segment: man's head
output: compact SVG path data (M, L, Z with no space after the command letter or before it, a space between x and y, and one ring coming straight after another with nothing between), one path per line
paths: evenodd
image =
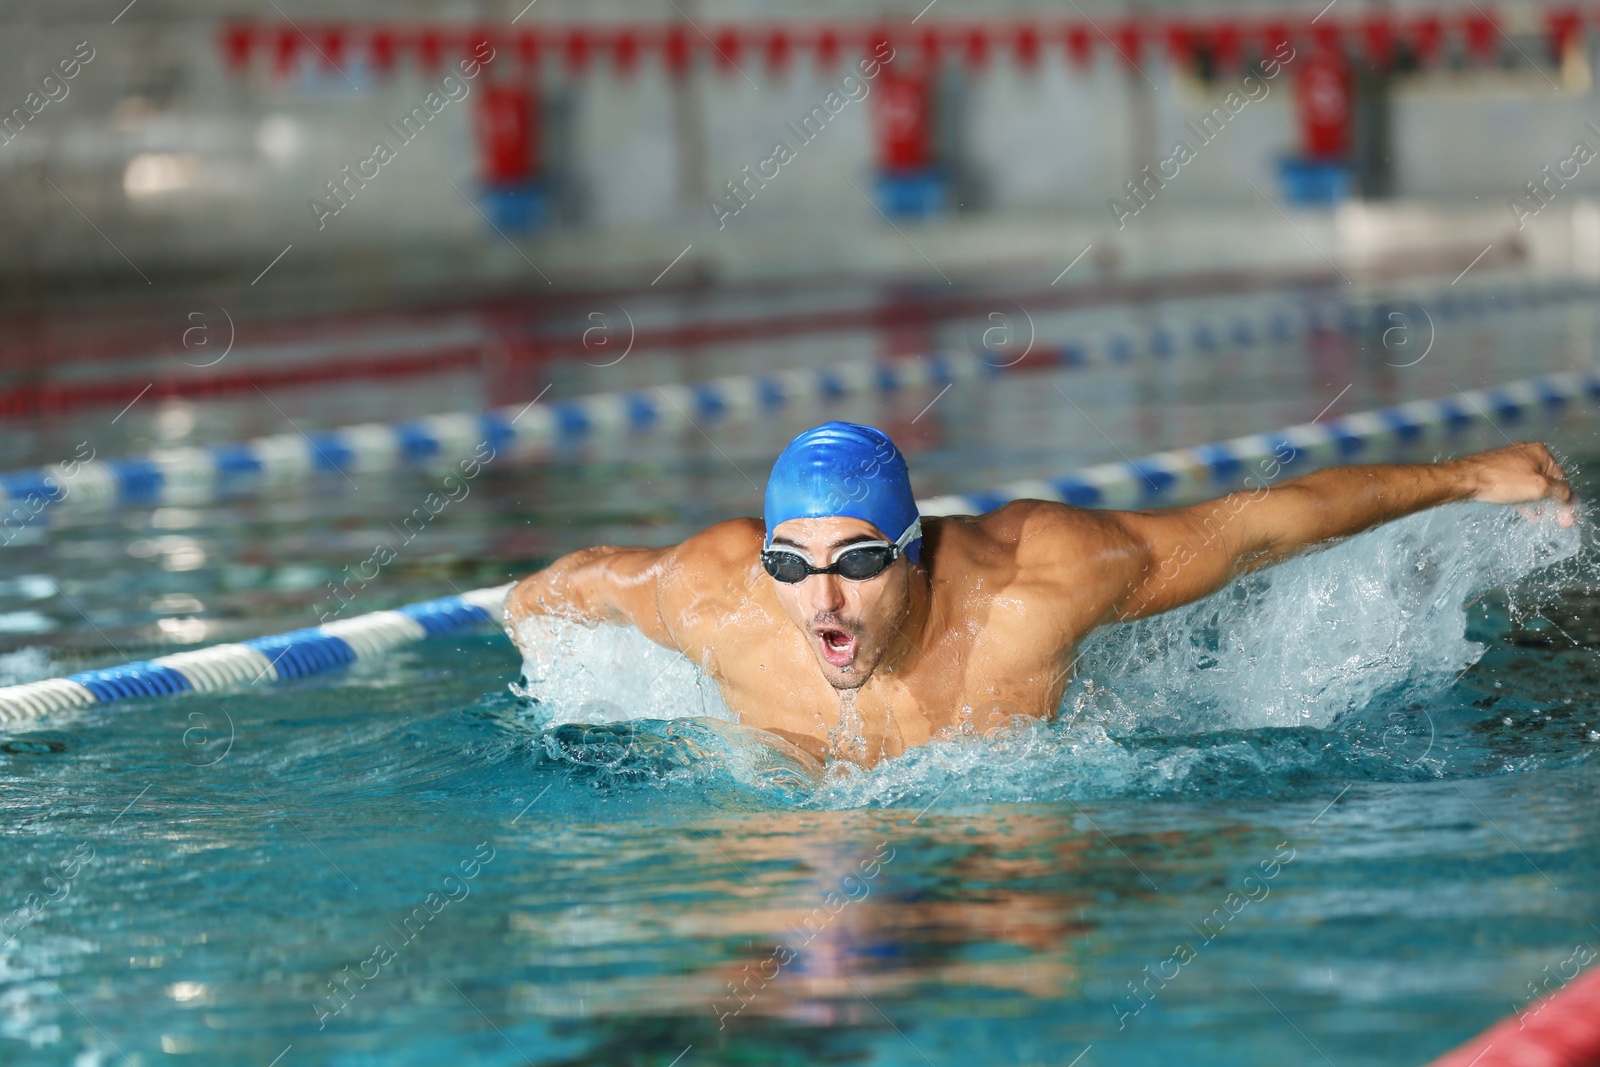
M921 548L920 525L904 458L888 437L872 427L832 421L796 436L776 461L767 488L765 502L766 541L762 560L786 614L805 633L826 680L837 689L855 689L864 683L884 657L910 609L910 582Z

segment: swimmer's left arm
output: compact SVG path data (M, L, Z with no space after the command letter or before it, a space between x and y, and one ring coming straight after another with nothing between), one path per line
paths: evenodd
M1111 616L1121 621L1156 614L1209 595L1238 575L1273 564L1308 548L1441 504L1470 500L1512 505L1550 499L1559 503L1558 521L1571 526L1575 496L1565 475L1544 444L1522 443L1437 464L1348 466L1320 471L1273 486L1233 494L1198 505L1145 512L1110 513L1135 548L1130 557L1137 568Z

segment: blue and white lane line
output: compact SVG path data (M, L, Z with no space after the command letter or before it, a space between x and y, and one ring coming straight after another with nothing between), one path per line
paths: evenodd
M359 660L374 659L399 646L498 620L510 583L280 634L227 644L0 689L0 721L15 722L39 717L52 711L141 697L211 692L237 686L302 677L329 671Z
M1100 464L1058 478L1021 481L984 492L942 496L918 502L926 515L982 514L1015 499L1041 499L1088 507L1116 507L1156 505L1238 484L1252 474L1259 480L1276 480L1278 468L1299 473L1324 465L1359 461L1377 443L1447 443L1475 425L1553 422L1578 407L1574 402L1586 399L1600 406L1600 371L1573 371L1538 377L1492 387L1253 434L1214 443L1152 454L1135 460Z
M936 388L1000 373L1007 365L993 353L925 354L895 361L867 361L722 378L472 412L436 415L392 424L372 423L305 434L289 433L212 446L165 449L140 456L72 462L0 474L0 508L23 522L50 503L89 509L168 502L195 503L308 481L320 474L386 471L418 463L453 462L484 446L517 453L561 443L619 437L674 425L751 423L779 410L802 408L848 397ZM1035 346L1025 357L1026 364L1071 367L1124 363L1139 358L1167 359L1185 351L1202 355L1264 343L1288 343L1310 334L1329 331L1388 330L1415 317L1416 300L1394 297L1362 304L1339 300L1303 300L1221 320L1194 318L1179 327L1160 324L1141 334L1112 329L1087 340ZM1565 282L1486 292L1449 291L1424 298L1440 318L1528 307L1590 294L1593 288Z
M755 421L774 411L876 392L884 394L948 385L998 371L976 357L949 358L935 353L890 362L862 362L725 377L704 382L598 394L557 402L535 402L475 412L436 415L393 424L373 423L304 434L288 433L213 446L165 449L134 457L65 462L35 469L0 474L0 510L38 512L43 505L60 503L88 509L167 502L195 503L305 482L321 474L388 471L416 464L449 463L475 455L523 452L560 443L624 436L676 424L724 424Z
M1060 478L1012 483L990 492L940 497L918 502L923 515L980 514L1016 498L1055 500L1088 507L1163 503L1206 489L1215 491L1238 485L1248 473L1272 479L1260 466L1275 461L1282 469L1307 470L1326 463L1360 459L1369 448L1382 442L1443 442L1458 438L1475 424L1551 422L1584 407L1583 399L1600 406L1600 372L1568 372L1382 409L1084 469ZM216 691L265 681L303 677L380 656L394 647L499 619L508 584L280 634L0 689L0 722L21 723L59 710L140 697Z

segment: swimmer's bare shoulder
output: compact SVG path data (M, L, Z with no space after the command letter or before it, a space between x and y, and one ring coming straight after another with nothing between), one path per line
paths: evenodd
M1038 500L1016 500L980 517L939 520L932 578L959 586L984 610L987 626L1016 630L1015 639L1024 644L1063 647L1112 616L1121 598L1147 563L1147 547L1109 512Z
M1059 660L1089 631L1114 617L1115 606L1146 562L1143 546L1109 513L1024 498L977 517L924 518L923 523L923 557L943 629L969 636L975 657L991 672L1015 679L1041 668L1054 676Z
M765 639L765 629L751 624L775 610L759 560L764 541L764 526L758 519L742 518L717 523L669 550L661 568L658 602L670 638L665 643L704 666L708 649L730 650L728 644Z
M736 519L713 525L676 545L656 549L609 546L598 546L570 553L515 585L506 600L505 623L516 638L522 620L530 616L547 616L585 623L603 622L632 625L652 641L695 658L705 644L705 631L715 620L732 618L754 586L754 568L762 541L761 523L750 519Z

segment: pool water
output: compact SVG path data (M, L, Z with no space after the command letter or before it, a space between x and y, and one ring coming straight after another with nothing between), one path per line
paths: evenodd
M1507 1014L1600 937L1595 810L1600 744L1600 569L1586 533L1505 509L1461 505L1404 521L1250 579L1195 607L1091 639L1056 723L943 740L876 768L817 768L734 724L690 666L618 629L565 633L556 656L527 665L497 632L434 640L331 676L216 696L133 702L56 717L0 741L0 904L0 1062L36 1064L784 1064L1421 1064ZM68 517L13 543L0 590L4 682L306 625L329 580L430 487L430 471L408 471L297 495ZM1240 389L1227 393L1203 367L1066 372L978 385L918 415L929 396L846 404L827 413L877 421L904 439L924 496L1310 418L1349 381L1343 411L1589 363L1594 347L1565 308L1462 327L1407 379L1359 346L1237 355ZM756 483L799 415L705 439L593 446L491 471L352 610L368 610L508 579L582 543L671 541L704 522L755 509ZM168 405L125 434L155 436L182 411L193 436L228 432L215 410ZM1582 493L1600 493L1593 426L1561 430ZM106 418L82 414L18 449L18 463L55 459L50 442L94 436ZM1106 437L1051 402L1045 379L1073 392ZM382 416L355 403L338 422Z

